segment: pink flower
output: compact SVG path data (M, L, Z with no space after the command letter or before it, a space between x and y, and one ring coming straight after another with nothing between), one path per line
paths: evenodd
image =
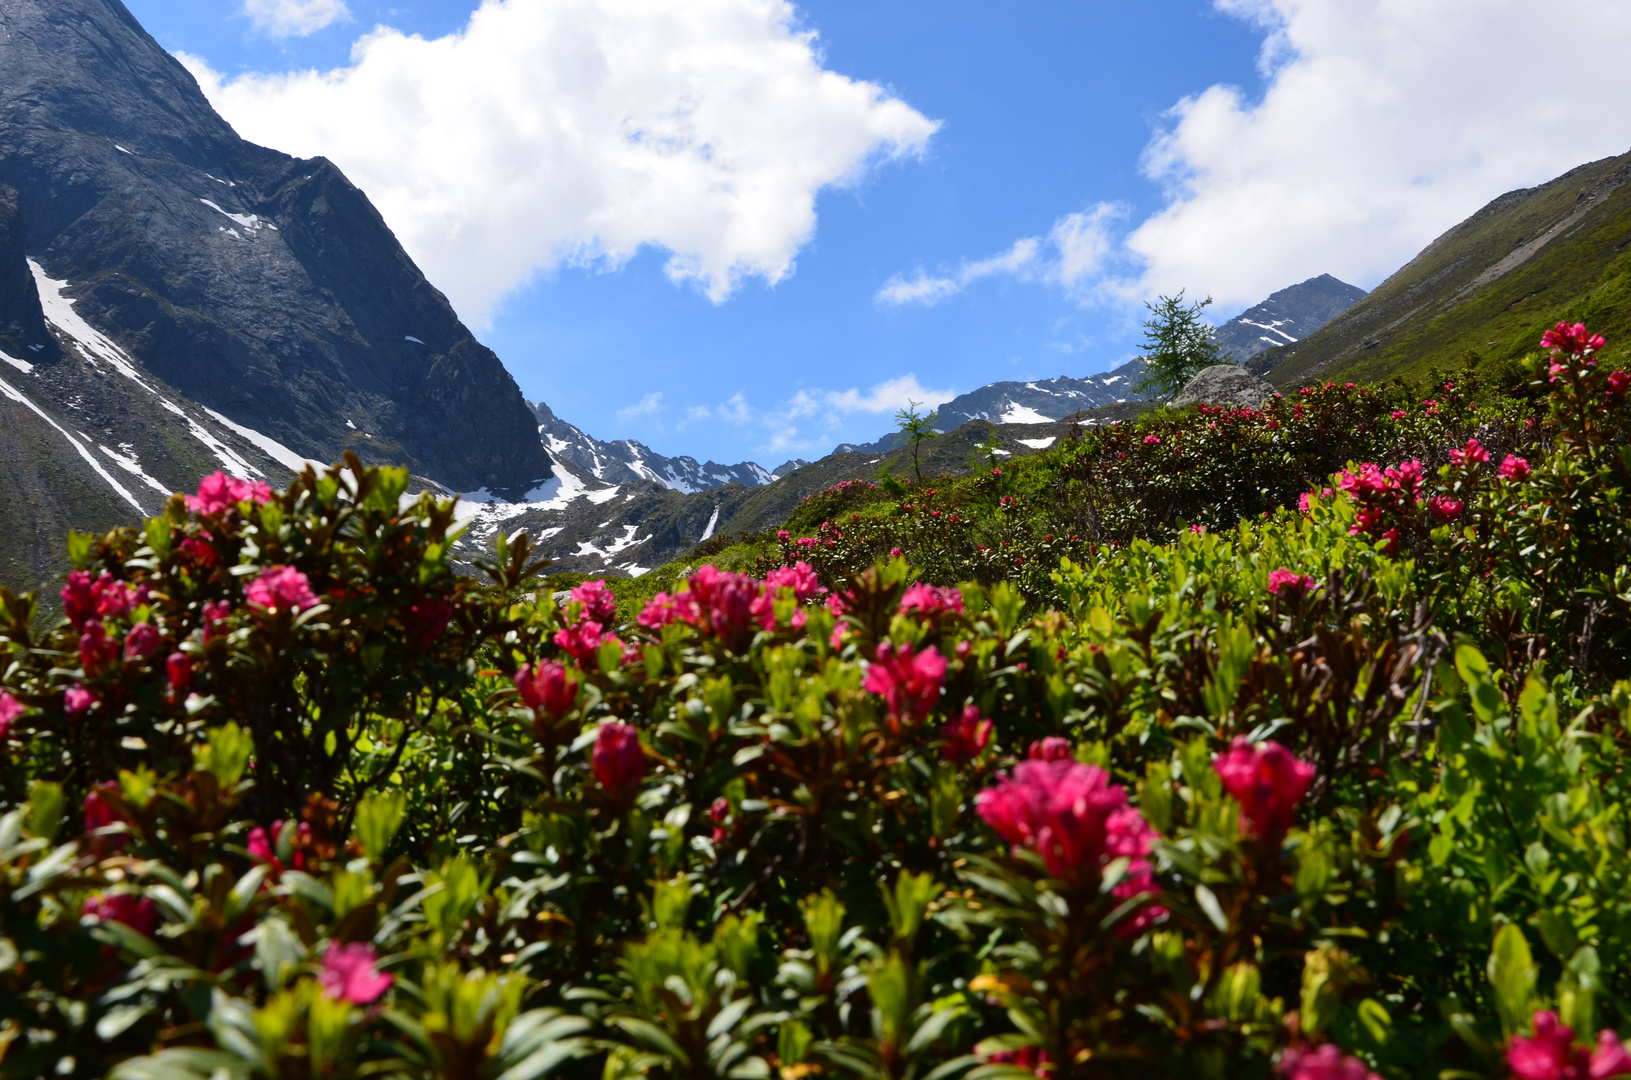
M402 609L400 617L403 625L406 643L411 650L421 652L429 648L443 632L451 621L456 611L452 604L442 599L422 597L415 600Z
M132 627L125 640L124 651L126 659L135 660L145 660L154 654L161 644L160 634L156 626L149 622L141 622Z
M285 608L297 614L316 606L319 601L312 591L308 577L292 566L271 566L245 588L245 595L248 603L272 615Z
M1546 331L1541 340L1541 348L1552 352L1578 356L1602 349L1606 343L1602 336L1591 334L1583 323L1569 324L1561 321L1551 330Z
M639 782L646 773L646 765L637 730L629 724L613 721L600 726L591 756L591 764L597 780L603 788L613 789Z
M152 898L126 893L104 893L86 899L82 907L82 915L92 917L102 921L115 921L130 927L144 937L151 938L157 929L161 914Z
M167 678L172 691L178 696L190 692L194 683L194 673L191 661L185 654L177 652L170 655L166 661Z
M1289 1080L1382 1080L1374 1073L1370 1072L1363 1062L1352 1056L1345 1057L1334 1044L1325 1044L1314 1050L1305 1045L1288 1048L1282 1055L1278 1067L1281 1074Z
M1607 377L1607 389L1605 394L1610 400L1617 402L1624 399L1631 388L1631 373L1621 370L1616 370Z
M1487 463L1490 459L1489 451L1480 444L1476 438L1471 438L1463 449L1452 450L1449 455L1452 464L1469 468L1476 465Z
M598 623L603 626L611 624L615 620L617 612L616 598L604 580L595 580L584 582L571 590L571 598L581 604L584 618Z
M1126 877L1112 892L1121 899L1158 890L1147 856L1158 836L1139 812L1126 806L1126 789L1110 783L1107 774L1098 767L1067 760L1027 761L1019 763L1011 774L978 795L977 806L981 818L1014 847L1038 851L1052 876L1061 879L1083 869L1096 876L1107 861L1124 856L1131 860ZM1147 920L1142 919L1125 929L1135 933ZM1145 914L1152 920L1165 913L1153 908Z
M588 620L584 620L571 627L557 631L553 636L553 641L582 665L596 665L598 650L604 640L609 640L611 636L602 634L600 623Z
M915 611L925 617L936 617L949 614L961 615L964 610L963 598L959 590L952 588L943 590L917 581L905 591L899 604L899 611L903 614Z
M578 688L578 682L566 674L565 666L555 661L544 661L535 666L523 665L515 676L515 683L525 705L537 715L547 714L554 719L560 719L575 706Z
M105 570L95 580L85 571L74 571L69 575L67 584L61 592L66 616L74 626L80 627L92 619L123 618L134 607L146 602L148 588L132 589L128 584L116 580Z
M789 540L791 535L789 531L785 529L777 530L776 537L779 542L785 544Z
M1507 1054L1508 1065L1519 1080L1606 1080L1631 1074L1631 1059L1612 1030L1600 1033L1595 1050L1574 1046L1574 1030L1560 1022L1554 1013L1540 1010L1532 1016L1533 1037L1513 1036Z
M1413 459L1389 468L1384 475L1388 481L1402 491L1408 503L1413 503L1422 480L1424 469L1422 463L1418 460ZM1488 454L1480 446L1479 450L1485 454L1481 460L1488 461ZM1475 444L1475 439L1468 446Z
M688 592L673 596L665 592L659 592L645 607L636 620L637 625L650 631L657 632L664 626L676 621L694 623L700 619L700 609Z
M1305 514L1310 512L1311 502L1310 493L1304 491L1299 498L1299 510Z
M358 1005L369 1005L379 1000L393 985L395 976L377 971L375 950L370 944L358 943L343 945L331 942L325 954L319 980L325 997Z
M899 732L898 721L904 718L924 719L939 700L948 663L935 646L930 646L919 655L909 641L897 648L887 641L878 645L875 662L868 667L864 688L885 698L893 730Z
M1189 532L1195 535L1206 535L1206 527L1202 524L1196 524L1192 524L1189 528Z
M1278 596L1288 594L1305 594L1313 589L1316 584L1315 579L1307 575L1300 574L1285 568L1280 568L1271 572L1268 579L1268 588L1271 593Z
M710 565L704 565L689 579L688 588L700 611L702 628L709 629L731 649L740 652L750 641L757 625L753 606L762 591L762 585L747 574L722 572Z
M1316 774L1314 766L1296 759L1282 744L1271 742L1254 745L1244 738L1237 738L1228 751L1214 759L1214 768L1228 793L1241 805L1240 825L1242 833L1277 844L1294 822L1296 805L1306 793Z
M232 605L227 601L223 600L215 602L205 602L201 612L203 632L203 639L207 643L221 634L220 627L231 615L233 610Z
M792 590L796 598L801 604L826 591L813 569L807 562L801 561L791 566L784 566L773 569L767 574L765 582L767 593L773 596L782 588L787 588Z
M98 704L98 699L93 693L81 685L75 685L66 691L64 699L64 709L69 719L77 721L81 719Z
M180 546L180 551L190 559L207 567L214 566L220 558L214 548L203 540L195 537L189 537L182 540Z
M233 508L246 501L261 505L272 499L272 490L264 483L251 484L218 471L201 479L197 496L188 496L186 502L189 510L204 515L218 514Z
M1074 760L1074 748L1068 739L1056 736L1050 736L1034 742L1028 750L1028 759L1035 761L1067 761Z
M1435 496L1429 500L1429 507L1434 516L1440 520L1447 522L1459 517L1464 508L1464 504L1460 501L1446 497Z
M1147 446L1156 446L1161 445L1162 441L1158 436L1152 434L1144 436L1143 444Z
M950 764L961 764L976 760L990 742L994 726L991 720L983 718L978 707L971 704L966 706L961 716L948 722L942 729L942 758Z
M890 557L893 559L897 559L903 557L903 550L897 546L890 549Z
M1408 415L1408 413L1402 410L1396 410L1391 413L1391 418L1395 420L1400 420L1405 419Z
M79 647L81 666L87 675L95 675L108 667L117 663L122 649L118 641L108 636L103 623L96 621L88 623L85 633L80 638Z
M803 548L812 548L819 545L819 540L812 537L801 537L795 541L796 546Z
M25 714L26 709L11 693L4 691L0 691L0 740L4 740L8 736L13 724Z
M1499 468L1499 476L1518 483L1528 478L1532 469L1526 459L1509 454L1504 460Z
M104 798L100 786L88 792L84 800L84 832L89 833L116 824L122 820Z

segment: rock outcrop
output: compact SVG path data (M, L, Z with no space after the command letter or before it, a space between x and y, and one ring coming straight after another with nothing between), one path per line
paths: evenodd
M1225 364L1210 366L1197 373L1170 403L1173 408L1196 404L1260 409L1278 392L1273 385L1236 365Z

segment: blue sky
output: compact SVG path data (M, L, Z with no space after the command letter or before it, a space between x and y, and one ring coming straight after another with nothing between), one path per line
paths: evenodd
M1496 69L1504 50L1523 57L1544 9L1518 0L1177 0L975 3L958 0L806 0L788 25L774 0L497 0L474 26L470 0L379 5L359 0L125 0L151 33L198 72L215 102L246 136L298 154L327 153L371 193L416 258L532 397L600 438L639 438L663 453L775 464L883 433L904 397L940 398L994 381L1098 373L1137 353L1142 299L1179 288L1217 295L1223 317L1283 286L1326 271L1371 288L1433 237L1497 194L1627 147L1631 124L1566 87L1515 99L1510 80L1467 78L1467 54ZM1608 0L1558 0L1608 38L1631 37L1623 6ZM596 139L624 116L645 117L639 137ZM669 127L674 101L703 104Z

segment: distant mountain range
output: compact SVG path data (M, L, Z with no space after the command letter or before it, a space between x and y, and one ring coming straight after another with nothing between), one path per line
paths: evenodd
M0 498L9 528L0 531L0 582L27 589L63 567L63 534L133 522L214 469L282 484L310 461L331 462L350 449L370 462L408 464L421 487L463 495L464 551L525 527L561 571L638 575L724 533L773 527L803 498L829 483L908 468L896 435L767 468L663 456L637 440L600 441L523 396L496 356L478 343L404 252L369 200L324 159L299 160L242 141L211 108L190 75L114 0L0 0ZM1584 167L1546 186L1505 196L1445 236L1371 295L1324 275L1283 290L1217 329L1220 347L1281 385L1342 372L1373 379L1461 358L1469 341L1487 340L1490 357L1508 360L1532 348L1542 326L1567 313L1586 313L1618 343L1631 331L1631 307L1620 301L1631 266L1631 155ZM943 404L925 470L966 470L978 443L994 435L999 457L1041 452L1084 424L1117 422L1138 414L1141 360L1100 375L990 384Z

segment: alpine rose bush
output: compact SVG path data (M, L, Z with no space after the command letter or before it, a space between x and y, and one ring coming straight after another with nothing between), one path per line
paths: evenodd
M1393 1080L1620 1076L1631 946L1622 824L1631 803L1624 735L1631 720L1631 544L1626 409L1607 343L1573 322L1556 332L1520 394L1462 371L1419 388L1312 385L1251 409L1154 410L968 476L828 491L782 529L625 583L581 582L563 605L525 532L462 545L453 502L409 495L409 474L361 464L304 472L280 492L214 478L138 527L69 539L60 618L34 596L0 593L0 1072L7 1076L201 1077L1002 1080L1003 1076Z

